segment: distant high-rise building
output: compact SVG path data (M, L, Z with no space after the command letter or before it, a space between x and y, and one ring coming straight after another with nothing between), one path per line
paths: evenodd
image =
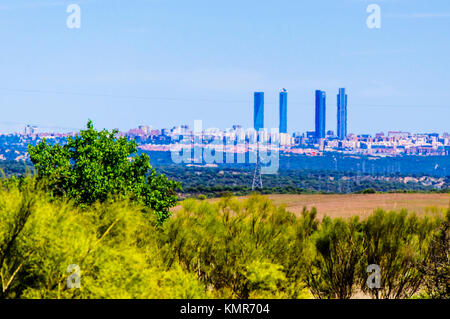
M152 127L147 125L142 125L138 126L138 128L141 132L142 130L142 133L147 134L149 134L150 130L151 132Z
M320 90L316 90L315 95L315 130L316 138L325 138L326 113L326 94L325 92Z
M254 95L254 129L257 131L264 128L264 93L262 92L255 92Z
M280 103L279 108L280 114L280 118L279 133L287 133L287 90L283 88L280 93Z
M27 125L24 130L24 134L27 135L31 135L36 134L38 133L38 129L37 126L35 126Z
M337 134L338 138L342 140L346 138L347 134L347 95L345 92L345 88L340 88L337 97Z

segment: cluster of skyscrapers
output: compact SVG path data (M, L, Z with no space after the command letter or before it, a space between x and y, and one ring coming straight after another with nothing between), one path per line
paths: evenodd
M315 138L320 139L326 137L326 91L316 90L315 95ZM340 88L337 97L337 137L342 140L346 138L347 134L347 96L345 88ZM264 92L254 92L254 128L258 131L264 128ZM279 102L279 133L287 133L287 93L286 89L282 89L280 93Z

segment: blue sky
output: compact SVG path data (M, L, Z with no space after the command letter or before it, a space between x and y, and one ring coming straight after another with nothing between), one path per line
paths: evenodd
M278 93L281 87L288 90L288 128L290 132L314 130L314 90L321 89L327 91L327 129L336 130L336 95L339 87L346 87L348 92L349 132L364 133L393 130L442 133L450 130L450 0L367 0L270 1L262 0L193 1L153 0L60 0L0 0L0 132L16 131L28 123L40 126L48 130L82 128L89 117L100 128L127 130L140 124L147 124L160 128L183 124L193 125L195 119L203 120L204 127L228 128L237 123L249 128L253 123L253 91L265 91L265 127L278 127ZM81 29L68 29L66 8L71 2L81 6ZM368 29L366 7L373 2L381 7L381 29Z

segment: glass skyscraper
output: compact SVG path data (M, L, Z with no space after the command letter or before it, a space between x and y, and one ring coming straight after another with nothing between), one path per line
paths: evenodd
M264 128L264 93L262 92L255 92L254 95L254 129L257 131Z
M287 93L286 89L282 89L280 93L280 103L279 108L280 114L280 118L279 133L287 133Z
M345 92L345 88L340 88L337 97L337 135L339 139L344 140L347 135L347 95Z
M315 95L315 132L316 138L325 138L326 113L326 94L325 92L320 90L316 90Z

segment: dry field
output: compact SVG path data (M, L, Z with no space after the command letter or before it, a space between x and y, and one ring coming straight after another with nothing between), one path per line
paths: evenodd
M362 218L364 218L371 214L375 209L380 208L387 210L397 210L405 209L416 213L420 216L438 211L447 210L450 206L450 194L408 194L400 193L398 194L355 194L333 195L267 195L275 204L284 206L293 213L300 214L305 206L308 208L316 207L318 212L318 218L325 216L346 218L351 216L358 215ZM211 199L207 201L214 202L219 199ZM174 211L179 210L179 206L173 209ZM237 197L241 200L247 197Z

